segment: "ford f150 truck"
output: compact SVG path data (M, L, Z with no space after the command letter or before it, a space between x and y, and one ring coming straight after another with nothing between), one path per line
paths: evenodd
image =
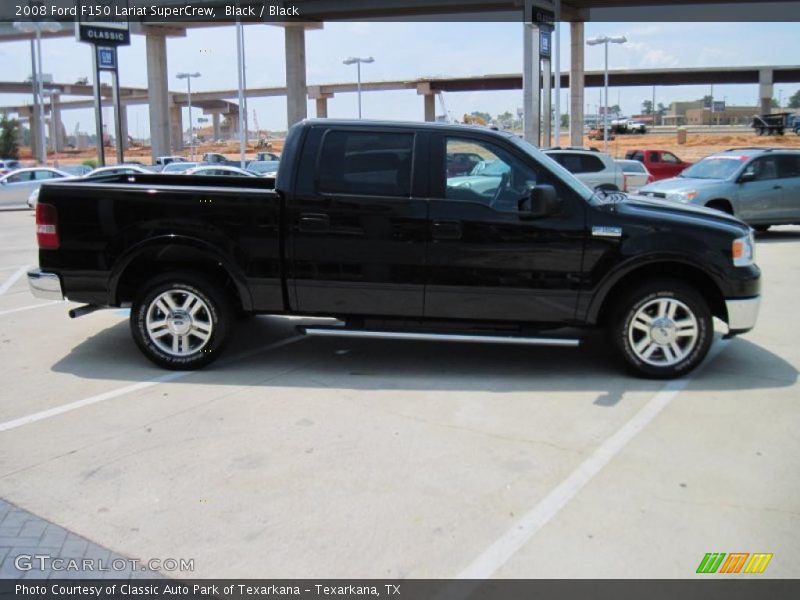
M701 362L713 341L712 316L726 322L731 336L753 328L759 304L760 271L754 263L752 229L737 219L714 210L590 190L560 165L515 135L476 126L307 119L290 129L276 179L140 174L56 182L42 187L36 215L40 267L27 275L35 296L71 300L88 304L71 311L72 317L106 307L131 307L130 326L138 347L154 363L170 369L194 369L209 363L221 353L238 314L333 316L338 324L302 328L309 335L570 346L577 345L589 330L602 328L625 362L640 375L665 378L683 375ZM473 152L489 163L505 165L469 179L448 175L448 155Z

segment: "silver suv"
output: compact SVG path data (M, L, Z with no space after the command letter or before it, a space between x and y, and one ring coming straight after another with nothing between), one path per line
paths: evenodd
M543 150L547 155L576 176L580 180L591 189L597 189L609 191L625 191L625 178L621 167L609 156L594 149L574 148L556 148Z
M800 224L800 151L775 148L742 148L727 150L707 157L683 171L679 176L649 184L640 190L641 195L663 200L711 207L736 216L754 227L757 231L764 231L772 225L783 224Z

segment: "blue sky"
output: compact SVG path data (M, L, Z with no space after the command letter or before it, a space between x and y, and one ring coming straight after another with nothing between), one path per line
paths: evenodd
M363 68L363 80L415 78L425 76L475 75L520 72L522 64L522 25L518 23L326 23L324 29L307 32L308 84L355 80L355 68L342 65L342 59L351 55L374 55L376 62ZM630 68L783 65L800 64L800 24L791 23L591 23L586 25L586 38L599 34L627 35L629 43L610 48L610 68ZM236 88L235 30L230 26L190 30L185 38L171 38L168 42L168 64L171 90L182 91L184 85L173 77L180 70L197 70L203 74L192 86L198 90ZM255 25L246 27L246 44L248 59L248 85L254 87L285 84L283 30L279 27ZM44 70L60 82L71 82L91 74L90 47L67 38L44 41ZM423 100L412 91L364 93L364 117L421 120ZM478 109L495 114L521 106L522 91L450 93L444 98L453 117ZM120 50L121 85L146 87L145 46L143 37L135 36L132 45ZM0 60L5 81L22 81L30 74L30 52L28 42L0 43ZM250 118L255 108L261 128L279 130L286 127L284 98L250 100ZM652 97L652 87L612 89L609 102L620 103L625 113L638 113L642 100ZM714 97L737 105L757 103L757 85L715 86ZM706 86L657 87L656 103L699 98L710 92ZM329 101L329 117L355 117L357 107L355 94L341 94ZM146 136L149 129L146 106L129 108L129 132L135 136ZM65 127L71 131L79 121L81 130L93 132L94 122L91 109L64 112ZM586 47L586 68L602 69L602 48ZM569 68L569 24L562 25L562 69ZM31 96L0 94L0 106L27 103ZM785 100L800 86L776 84ZM599 90L586 90L590 109L599 102ZM563 90L562 106L566 106L567 90ZM313 103L309 103L309 116L314 116Z

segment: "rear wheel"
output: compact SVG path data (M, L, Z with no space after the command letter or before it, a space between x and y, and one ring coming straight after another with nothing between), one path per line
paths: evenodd
M768 231L770 227L770 225L765 225L761 224L763 225L754 225L752 226L754 230L760 233L764 233Z
M713 336L712 315L705 299L691 288L679 281L668 280L661 282L650 282L636 288L623 298L611 323L611 336L614 344L629 367L641 376L664 379L680 377L698 366L709 350Z
M147 358L161 367L176 370L190 370L200 368L215 360L221 352L229 336L234 315L234 309L229 298L214 282L198 274L187 272L180 272L161 275L150 280L144 287L144 291L133 304L130 319L131 330L135 341Z

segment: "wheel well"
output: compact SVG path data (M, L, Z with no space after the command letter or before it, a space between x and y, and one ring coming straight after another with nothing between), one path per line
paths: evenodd
M142 285L155 276L172 271L196 271L220 284L222 290L229 294L238 308L242 309L242 298L228 270L217 260L200 250L187 246L168 246L149 249L138 256L127 265L121 275L116 286L115 299L117 304L133 302L142 290Z
M617 185L613 184L609 184L605 183L607 184L601 184L595 187L595 190L616 191L620 191Z
M733 208L729 200L723 199L715 199L706 203L704 206L717 209L732 215L734 214Z
M642 266L627 274L616 282L603 301L598 314L597 323L601 325L607 325L621 297L628 291L648 281L654 280L675 279L689 284L704 297L713 315L727 321L727 311L723 295L711 277L699 269L685 264L673 262L665 262Z

